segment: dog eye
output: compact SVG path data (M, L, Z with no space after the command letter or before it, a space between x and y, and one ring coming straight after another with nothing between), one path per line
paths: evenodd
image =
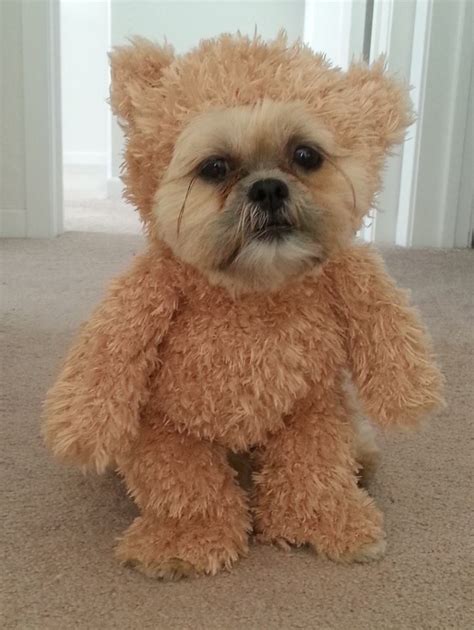
M214 157L207 160L201 167L199 172L200 176L206 179L214 181L222 181L226 177L230 170L229 163L224 158Z
M293 160L297 165L306 170L314 170L319 169L323 162L323 156L316 150L310 147L306 146L299 146L294 150Z

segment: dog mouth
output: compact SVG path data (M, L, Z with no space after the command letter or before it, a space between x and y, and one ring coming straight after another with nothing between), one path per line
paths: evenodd
M294 225L288 221L284 220L272 220L255 230L252 235L255 239L263 241L281 240L294 231Z

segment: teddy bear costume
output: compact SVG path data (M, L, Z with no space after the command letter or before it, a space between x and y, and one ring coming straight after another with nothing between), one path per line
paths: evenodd
M279 102L300 101L331 128L340 146L360 156L366 168L367 200L353 211L351 230L356 233L380 185L380 172L389 147L401 141L412 116L404 87L385 76L383 66L352 65L347 73L333 68L320 56L300 44L288 47L283 37L269 43L243 37L224 36L203 43L186 55L175 57L170 46L160 47L139 39L112 52L111 103L127 138L123 178L128 200L138 208L148 236L148 249L134 261L132 268L113 283L107 295L78 336L58 379L48 395L45 411L45 439L57 457L100 472L112 465L117 468L141 512L119 543L117 555L152 575L164 576L173 571L215 573L246 553L252 527L262 541L309 545L333 559L368 559L378 553L383 536L381 515L366 491L358 486L351 405L343 382L349 371L366 415L382 426L410 426L441 402L442 379L432 357L429 340L406 295L394 286L377 254L370 247L351 244L327 260L320 271L306 274L272 292L250 292L235 297L178 257L161 241L153 212L154 198L172 155L177 137L192 117L205 110L255 104L264 98ZM227 452L254 451L254 488L249 495L238 485Z

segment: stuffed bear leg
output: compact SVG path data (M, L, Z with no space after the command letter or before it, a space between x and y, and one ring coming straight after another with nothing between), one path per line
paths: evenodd
M236 474L228 463L225 450L220 447L174 431L166 426L143 426L129 454L119 459L119 468L129 490L142 512L118 543L117 556L125 563L133 565L147 575L164 579L175 579L192 574L215 574L221 569L230 567L239 557L247 553L250 522L246 497L236 482Z
M327 393L323 399L299 409L283 431L272 437L259 455L258 470L255 476L255 491L254 502L255 526L261 541L300 545L309 544L318 552L334 560L347 561L367 561L376 559L384 553L385 545L381 514L365 491L357 485L357 465L353 447L354 427L340 395Z

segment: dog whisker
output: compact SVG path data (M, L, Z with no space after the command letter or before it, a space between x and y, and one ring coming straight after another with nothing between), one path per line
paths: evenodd
M325 152L321 150L321 153L327 162L340 173L346 182L349 186L351 190L353 206L351 210L356 211L357 207L357 203L355 189L354 185L352 181L345 171Z
M186 204L191 191L194 184L197 178L196 174L190 181L178 216L177 223L177 237L179 237L181 225L183 217Z

